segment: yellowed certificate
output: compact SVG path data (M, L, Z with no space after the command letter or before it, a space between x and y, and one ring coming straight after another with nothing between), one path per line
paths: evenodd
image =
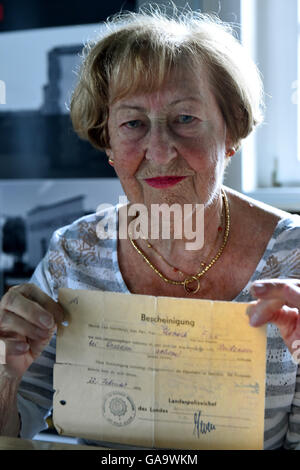
M249 327L246 309L248 304L231 302L215 302L211 301L66 289L59 289L59 301L65 310L68 326L60 326L58 331L56 364L54 370L54 423L59 433L96 440L150 448L189 449L263 449L265 387L266 329Z

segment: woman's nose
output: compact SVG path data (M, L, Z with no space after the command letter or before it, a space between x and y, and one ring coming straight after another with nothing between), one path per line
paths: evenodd
M145 158L152 161L154 163L162 165L168 163L172 160L177 157L177 152L174 140L173 140L170 132L169 132L161 126L157 126L149 131L149 137L147 142L147 146L145 154Z

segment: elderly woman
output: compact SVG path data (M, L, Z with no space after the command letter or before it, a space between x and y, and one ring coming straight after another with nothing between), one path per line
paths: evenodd
M58 288L63 287L112 291L150 295L246 302L253 300L250 290L252 281L274 277L294 278L299 274L300 256L300 218L256 202L222 185L225 168L242 142L261 121L261 82L256 68L228 27L218 20L199 14L186 14L173 20L157 13L126 14L110 23L106 35L88 46L77 87L71 103L71 114L75 130L99 149L104 149L121 182L130 204L87 216L55 232L47 254L37 268L30 284L14 287L3 297L0 307L0 336L7 348L7 364L2 366L0 377L0 427L3 434L30 437L46 427L44 420L52 406L52 380L51 371L55 358L55 325L62 320L63 313L57 301ZM276 327L268 325L267 376L265 410L265 448L295 447L300 441L300 390L296 388L297 365ZM178 225L176 216L172 220L169 238L163 237L161 226L155 237L139 228L140 220L133 215L128 217L128 236L106 239L97 231L102 218L117 220L136 203L142 204L149 218L143 225L151 227L151 209L154 204L194 208L189 212L189 222L198 223L197 230L204 230L205 243L195 249L187 249L187 236L176 237ZM204 207L203 225L199 226L196 208Z

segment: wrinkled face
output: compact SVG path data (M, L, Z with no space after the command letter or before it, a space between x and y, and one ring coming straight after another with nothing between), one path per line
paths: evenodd
M191 70L185 70L172 76L158 92L138 94L122 98L114 102L109 109L108 129L110 141L110 147L107 151L108 156L114 160L114 167L126 195L131 203L143 203L149 208L150 204L201 203L208 205L219 192L223 176L226 150L231 146L230 140L226 133L225 123L210 87L204 67L200 67L194 74Z

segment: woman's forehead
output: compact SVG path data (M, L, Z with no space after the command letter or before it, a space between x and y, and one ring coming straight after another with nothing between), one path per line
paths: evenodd
M178 70L171 72L159 86L154 84L150 87L146 80L138 86L127 90L127 92L122 94L121 90L116 87L113 93L114 97L110 102L116 107L120 108L139 106L139 103L145 102L154 107L164 104L174 106L182 102L187 102L197 104L203 104L212 99L212 93L208 75L205 70L202 68L192 70L186 69Z

